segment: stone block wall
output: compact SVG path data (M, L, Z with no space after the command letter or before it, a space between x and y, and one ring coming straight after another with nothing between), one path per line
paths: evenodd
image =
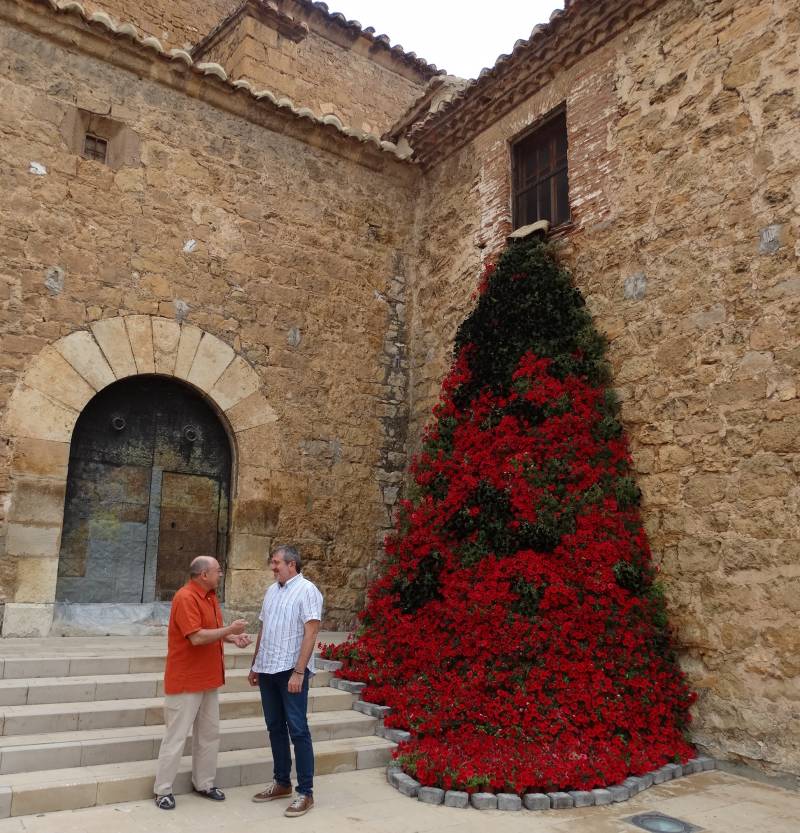
M296 39L282 35L269 21L262 21L257 14L246 14L203 54L203 60L219 62L232 77L247 79L258 89L268 89L278 97L288 96L299 106L307 106L319 115L334 114L347 126L381 135L390 128L424 92L426 77L398 61L379 61L367 42L353 34L343 37L333 25L321 26Z
M623 415L644 495L644 514L656 560L660 563L684 664L699 695L693 737L715 754L777 772L800 773L800 727L796 712L800 629L796 626L800 593L800 400L797 395L800 348L800 255L800 102L798 98L800 10L789 0L671 0L568 70L556 73L554 81L426 173L416 220L420 258L411 309L412 443L417 443L449 361L453 333L469 308L481 263L501 248L510 226L510 141L554 107L566 102L573 227L560 237L560 255L572 269L599 327L608 333L616 388L624 401Z
M230 426L236 452L227 594L228 608L256 611L268 580L265 552L279 541L297 541L326 598L326 627L348 627L362 604L368 566L375 560L376 530L385 528L404 464L405 436L393 421L405 402L403 298L414 264L407 255L416 171L383 151L311 122L280 114L272 105L185 72L143 50L113 47L101 32L73 17L38 14L33 5L2 9L22 22L0 24L0 76L3 204L0 208L0 405L5 428L0 457L1 528L25 539L0 543L0 600L39 601L54 568L58 547L58 509L63 481L70 425L85 398L115 378L168 366L152 352L158 344L184 368L184 378L207 392ZM138 155L116 169L81 157L70 145L62 126L74 123L75 108L108 114L138 138ZM12 498L22 478L29 500L46 502L47 511L28 518L34 507ZM63 360L77 373L74 386L55 385ZM42 415L34 438L23 414ZM180 345L190 339L196 349L182 357ZM30 575L32 557L40 557L40 574ZM21 407L7 409L14 390ZM152 357L139 367L141 349ZM45 486L31 491L31 478Z

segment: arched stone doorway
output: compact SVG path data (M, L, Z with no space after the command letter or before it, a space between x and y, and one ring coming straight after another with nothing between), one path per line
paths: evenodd
M228 344L197 327L156 316L134 315L99 320L48 345L33 359L18 382L8 404L1 428L9 446L11 478L5 525L5 556L14 563L16 576L2 621L2 636L45 636L51 632L58 584L68 469L74 429L82 413L98 394L126 379L162 378L187 387L202 397L226 429L232 453L230 528L225 589L227 604L239 610L257 608L269 575L263 559L280 510L266 488L274 470L283 468L284 444L278 415L261 392L262 382L256 370Z
M98 393L81 413L72 435L55 602L132 604L169 601L186 579L187 566L193 555L212 555L225 562L230 491L231 455L228 437L217 415L198 393L179 381L145 374L118 381Z

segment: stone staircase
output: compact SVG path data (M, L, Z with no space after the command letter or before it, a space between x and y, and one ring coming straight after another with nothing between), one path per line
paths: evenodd
M0 818L151 798L155 765L163 732L163 674L165 643L162 638L110 638L0 641ZM252 649L241 650L226 645L226 684L220 694L221 742L216 783L221 787L265 784L272 779L272 764L258 691L246 682ZM314 676L309 696L309 722L315 747L316 773L323 774L382 766L388 762L395 744L374 734L380 723L376 717L353 710L355 694L329 686L330 672L322 669ZM173 789L178 794L190 792L190 739Z

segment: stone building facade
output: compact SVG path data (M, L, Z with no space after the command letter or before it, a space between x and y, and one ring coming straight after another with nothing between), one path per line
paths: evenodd
M453 334L468 309L480 267L500 250L513 226L513 164L515 143L557 111L566 114L570 220L551 235L611 345L610 356L643 492L646 523L665 581L685 667L699 693L694 737L712 753L774 773L800 774L800 726L797 719L800 575L800 401L797 397L800 288L800 103L798 99L800 12L791 0L575 0L474 82L458 83L317 2L134 4L117 0L90 7L36 0L0 0L0 139L3 145L0 272L3 538L0 561L5 634L45 633L51 625L64 551L65 504L75 426L97 394L133 377L165 379L207 401L231 443L230 500L217 551L227 563L226 606L245 613L254 610L268 580L263 554L279 539L299 541L326 596L328 626L347 627L359 608L400 488L407 454L415 449L449 360ZM153 517L131 510L129 523L141 523L144 564L153 557ZM85 135L104 140L105 162L86 157ZM109 529L83 517L91 545Z

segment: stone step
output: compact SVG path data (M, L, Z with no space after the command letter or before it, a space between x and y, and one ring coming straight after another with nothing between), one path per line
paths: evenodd
M63 703L9 706L0 708L0 735L5 736L150 725L163 724L163 698L153 697L121 700L105 700ZM246 692L224 693L220 695L220 716L224 719L261 716L262 710L259 693L252 689ZM309 691L308 712L337 711L350 709L356 697L350 693L327 687L313 688Z
M140 726L32 735L16 735L0 737L0 775L58 768L72 768L157 758L164 730L163 726ZM314 742L373 735L377 724L377 719L350 710L321 712L309 714L309 725ZM224 752L244 749L267 748L268 742L263 717L237 718L220 721L220 751ZM191 739L186 742L185 755L191 754Z
M7 657L0 661L0 678L4 680L17 679L60 678L147 673L163 673L165 662L166 645L127 653L112 652L108 654L64 655L60 656L48 654L43 655ZM252 648L240 649L226 645L225 656L226 669L249 669L252 662Z
M54 637L30 639L3 639L0 648L0 679L62 678L76 676L116 675L134 673L163 672L167 645L165 637ZM227 643L225 649L225 668L250 668L254 646L243 649ZM320 643L339 643L347 637L346 632L320 631L318 638Z
M162 672L149 672L84 676L71 676L64 678L16 678L0 680L0 707L8 706L81 702L161 697L164 693ZM226 684L221 691L225 693L254 691L248 682L249 666L245 668L234 668L226 671ZM332 676L329 671L319 671L311 678L311 687L316 688L327 686Z
M3 777L0 787L0 818L80 808L136 800L144 800L152 797L155 761L148 760L15 774ZM319 775L384 766L390 758L394 744L379 737L372 736L321 741L315 744L315 772ZM273 768L268 750L261 748L223 752L219 754L216 784L222 788L246 785L262 785L271 782ZM191 791L191 759L184 756L174 787L175 794L181 795ZM204 800L191 796L183 800Z

